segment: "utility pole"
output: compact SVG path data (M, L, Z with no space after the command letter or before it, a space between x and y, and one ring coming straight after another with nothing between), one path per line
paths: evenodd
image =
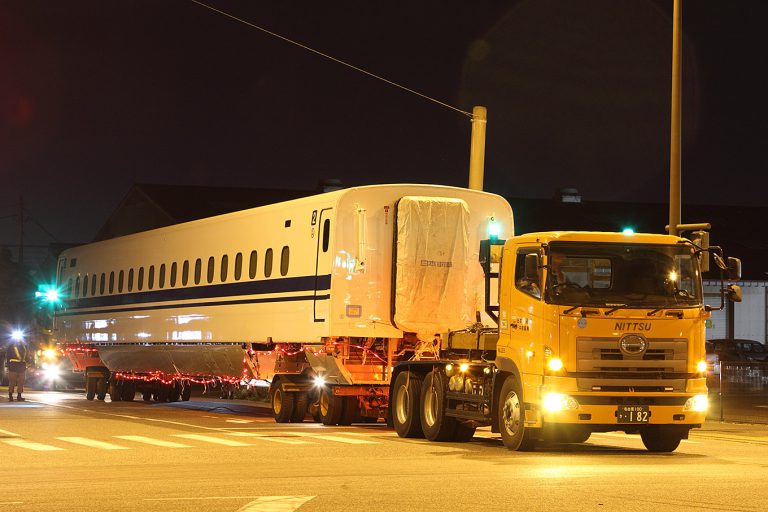
M669 234L677 236L679 232L679 226L681 222L681 93L682 61L681 57L682 37L681 21L682 17L682 0L674 0L673 17L672 83L671 100L671 130L670 163L669 215Z
M18 263L20 266L23 265L24 239L24 213L23 196L20 196L19 201L19 229L20 237L19 241L18 258Z
M470 164L468 189L483 191L484 171L485 138L487 121L487 109L482 106L474 106L472 114L472 125L470 155Z

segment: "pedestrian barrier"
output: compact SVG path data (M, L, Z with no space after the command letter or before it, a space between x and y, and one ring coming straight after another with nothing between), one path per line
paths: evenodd
M719 366L719 374L716 366L709 376L707 382L710 400L710 412L707 418L713 420L758 423L768 423L768 362L722 362Z

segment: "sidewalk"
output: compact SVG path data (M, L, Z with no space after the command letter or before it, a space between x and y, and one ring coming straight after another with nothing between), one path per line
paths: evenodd
M701 436L734 437L748 438L763 441L768 443L768 425L764 424L734 423L726 422L722 422L715 420L708 420L703 424L701 429L695 429L691 431L691 436Z

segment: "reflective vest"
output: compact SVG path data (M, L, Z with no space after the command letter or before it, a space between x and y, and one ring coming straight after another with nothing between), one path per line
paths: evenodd
M8 360L10 362L26 362L26 347L22 346L21 351L19 345L14 345L11 347L9 347L8 354L9 355Z

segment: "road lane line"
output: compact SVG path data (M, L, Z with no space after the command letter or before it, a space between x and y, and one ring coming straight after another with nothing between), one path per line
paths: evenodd
M175 434L174 437L178 437L206 442L228 446L254 446L254 445L237 441L226 439L218 438L210 436L197 434Z
M153 438L143 436L131 435L123 435L121 436L113 436L113 437L130 441L147 444L155 446L173 448L188 448L191 446L169 441L165 441Z
M106 442L82 437L73 436L71 437L57 437L56 439L67 442L84 446L107 450L124 450L129 448L122 446Z
M39 451L62 451L65 449L58 447L24 440L20 439L6 439L1 441L9 445L32 450Z
M314 496L263 496L251 502L240 508L237 512L291 512L297 510L305 503L314 498Z
M20 435L12 432L1 429L0 430L0 434L12 437L21 437Z
M296 445L302 445L315 444L310 441L306 441L299 439L288 439L280 437L271 436L267 434L250 432L228 432L228 435L240 437L258 438L258 439L266 441L275 442L283 444Z
M378 442L361 439L349 438L333 435L317 434L306 432L282 432L281 434L288 436L309 437L315 439L319 439L349 444L382 444Z

